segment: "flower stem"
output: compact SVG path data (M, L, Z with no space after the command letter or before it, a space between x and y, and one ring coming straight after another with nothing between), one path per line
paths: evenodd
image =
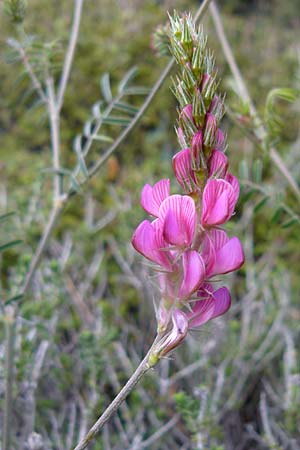
M129 394L148 371L148 370L154 366L154 362L153 358L150 362L150 358L153 349L157 341L156 337L148 352L133 374L119 393L94 424L90 429L86 435L77 445L73 450L84 450L110 418L117 410ZM159 362L157 359L155 363Z

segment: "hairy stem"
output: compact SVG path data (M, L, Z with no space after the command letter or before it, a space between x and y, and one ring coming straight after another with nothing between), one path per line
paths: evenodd
M110 418L117 410L124 401L129 394L134 388L142 378L154 364L148 362L152 351L157 341L156 337L147 354L137 368L125 385L109 406L106 409L94 424L84 438L77 445L73 450L82 450L86 448L88 444L92 441L101 429L107 422Z
M64 94L66 89L69 78L73 60L75 51L76 45L78 38L80 24L82 12L83 0L75 0L74 4L74 8L73 21L71 30L70 34L69 43L64 62L63 70L62 72L58 90L57 99L57 110L60 111L63 103Z
M223 50L224 55L237 85L240 96L245 103L248 103L251 116L253 117L255 126L256 126L255 133L257 137L260 141L264 141L267 135L267 132L261 120L253 103L246 85L235 59L224 29L220 14L214 1L209 6L211 15L216 31L218 37ZM270 147L270 158L277 168L285 178L299 201L300 198L300 191L299 187L286 166L280 155L274 147Z
M14 352L15 330L15 319L14 308L8 307L9 311L5 319L6 342L5 363L5 398L4 402L3 435L3 450L10 450L11 430L12 403L12 392L14 373Z

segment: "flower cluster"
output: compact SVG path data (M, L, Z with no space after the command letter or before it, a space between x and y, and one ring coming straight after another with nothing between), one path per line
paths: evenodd
M233 271L241 267L244 261L243 249L237 237L230 237L219 227L228 221L234 213L239 194L239 184L237 178L228 171L228 160L224 152L226 148L226 137L219 127L219 123L224 113L224 101L217 93L217 84L213 58L206 48L206 40L201 30L196 30L190 16L179 17L176 12L171 20L170 39L172 52L181 68L181 75L176 78L173 90L179 102L177 136L182 149L173 158L173 168L176 178L186 195L170 194L170 181L166 179L160 180L153 186L145 184L141 196L141 205L155 220L144 220L138 227L133 235L132 242L135 249L154 264L157 270L161 299L157 313L158 333L161 337L156 349L156 355L158 359L168 353L183 340L189 329L198 327L208 321L224 313L229 309L231 301L230 294L226 286L215 290L211 281L213 277Z

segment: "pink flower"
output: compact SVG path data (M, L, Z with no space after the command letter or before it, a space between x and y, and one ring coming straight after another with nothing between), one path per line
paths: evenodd
M204 188L202 200L202 209L201 222L203 226L214 226L222 224L229 220L233 213L239 194L238 183L235 177L231 176L227 181L220 179L210 179Z
M191 149L187 148L175 154L172 160L173 169L176 177L179 183L182 187L186 193L190 193L196 190L196 182L193 171L191 165L191 155L190 150Z
M209 278L216 275L228 273L238 269L244 264L244 254L242 246L238 238L236 237L229 238L225 232L225 231L217 229L213 229L208 233L206 233L203 244L201 253L206 265L206 276Z
M163 179L158 182L152 187L148 184L145 185L142 191L141 196L141 204L145 211L154 216L157 217L158 215L159 208L164 199L170 195L170 179Z
M187 316L189 323L189 328L194 328L198 327L215 318L227 312L231 305L231 299L230 294L227 288L223 287L215 291L210 284L205 284L199 291L197 294L199 300L195 301L192 307L192 311L187 314Z
M170 244L180 248L188 248L192 243L196 228L197 218L195 204L191 197L178 195L171 195L164 200L161 205L159 211L159 219L162 227L164 239Z
M209 161L209 177L224 178L227 172L228 164L228 160L224 153L218 150L214 149L212 153L211 157Z

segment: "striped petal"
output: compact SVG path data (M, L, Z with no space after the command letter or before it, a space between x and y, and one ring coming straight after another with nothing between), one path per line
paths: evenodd
M156 183L153 187L148 184L145 185L142 191L141 196L141 204L145 211L154 216L157 217L161 203L170 195L170 179L163 179Z

